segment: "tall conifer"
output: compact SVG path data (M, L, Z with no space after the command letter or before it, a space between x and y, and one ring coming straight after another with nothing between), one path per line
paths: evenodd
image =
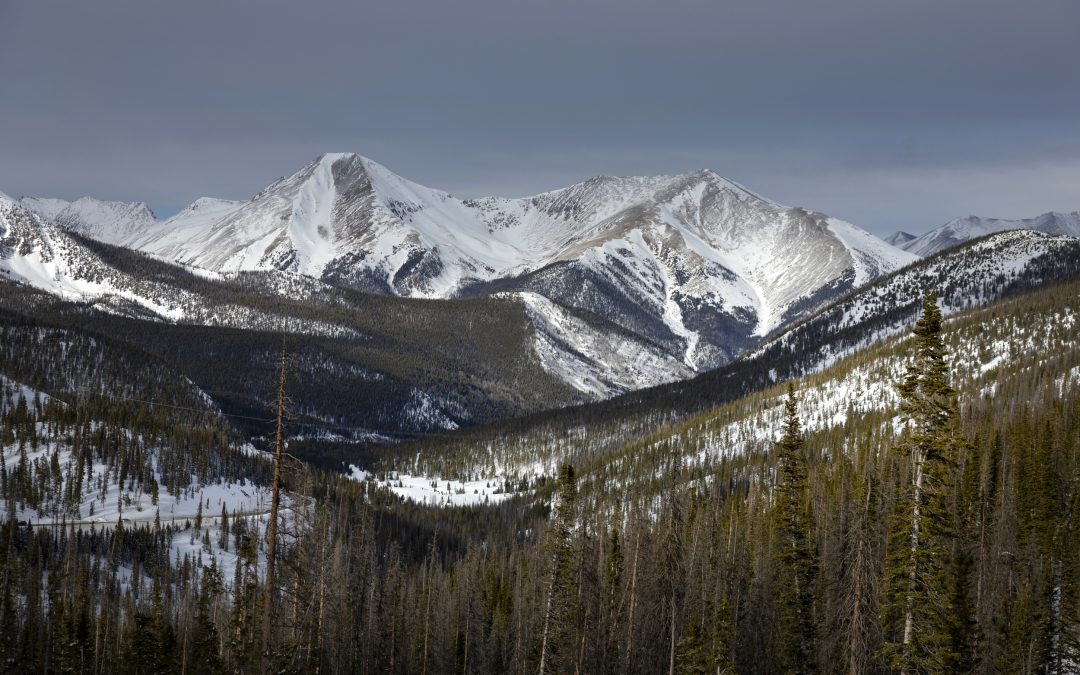
M948 672L955 666L953 588L951 557L954 550L955 531L950 505L953 497L956 405L954 392L949 384L945 345L941 336L942 317L934 292L924 296L923 313L914 330L914 356L898 389L901 399L900 411L909 428L899 446L902 471L896 508L890 523L885 585L885 656L890 669L904 673Z
M778 461L774 516L775 520L778 603L781 657L786 673L816 673L816 624L814 611L818 558L813 536L814 526L809 495L807 462L801 425L797 413L797 401L793 385L789 385L785 408L784 433L777 445Z

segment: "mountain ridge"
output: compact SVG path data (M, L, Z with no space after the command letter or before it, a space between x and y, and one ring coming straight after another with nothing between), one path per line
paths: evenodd
M926 257L945 249L988 234L1009 230L1030 230L1052 235L1065 235L1080 238L1080 211L1066 212L1049 211L1038 216L1024 219L1002 219L970 215L956 218L919 236L913 236L901 231L890 236L886 241L904 250Z
M275 181L244 203L227 202L209 217L165 221L169 225L129 238L123 244L165 259L218 272L273 269L305 274L338 285L392 295L438 298L485 292L486 287L541 273L549 278L547 287L509 284L510 290L539 293L564 306L593 312L681 352L684 364L698 370L727 361L746 343L765 335L801 311L814 294L834 286L850 288L916 260L850 224L807 209L785 207L707 169L665 176L595 177L561 189L519 199L495 197L458 199L449 193L419 185L358 154L323 154L291 175ZM624 320L619 308L634 307L638 317ZM553 287L580 289L556 293ZM730 328L721 331L717 317Z
M151 228L160 222L146 203L101 200L90 196L84 196L72 201L50 198L23 197L18 200L19 204L54 224L106 243L119 244L138 232Z

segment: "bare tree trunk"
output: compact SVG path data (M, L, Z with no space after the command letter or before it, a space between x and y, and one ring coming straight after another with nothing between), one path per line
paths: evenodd
M263 670L267 670L269 663L269 654L274 612L277 523L280 503L281 471L283 448L283 426L285 410L286 360L285 338L283 333L280 361L275 444L273 467L271 507L267 533L267 563L262 640Z
M555 585L555 576L557 571L553 566L548 585L548 592L545 607L544 619L539 670L539 675L544 675L546 666L547 649L553 608L553 600Z
M313 671L318 674L321 670L322 656L322 632L325 610L325 588L326 564L318 565L319 572L318 595L316 622L312 630L308 648L308 662L310 665L314 659ZM329 537L328 524L320 523L320 546L319 561L327 561L327 545Z
M581 675L587 640L588 626L588 615L586 615L583 628L582 639L581 637L579 652L575 669L575 675Z
M860 539L857 543L855 558L852 564L853 572L853 587L851 591L853 598L851 610L848 644L849 660L848 669L849 675L857 675L861 672L860 663L860 655L864 649L862 627L862 596L864 592L862 585L862 569L866 562L864 558L864 542Z
M101 667L101 657L103 625L105 621L105 616L103 611L95 627L95 642L93 672L96 673L100 673Z
M424 626L422 671L423 675L427 675L427 669L429 648L430 618L431 604L433 592L431 585L431 575L429 567L428 574L428 583L427 596L425 605Z
M466 619L464 643L463 671L464 675L468 674L469 639L471 616L468 605L466 605Z
M917 585L917 571L914 559L917 554L919 546L919 519L921 515L920 503L923 479L923 452L920 448L914 454L914 488L911 521L912 528L910 550L912 557L912 564L909 573L909 580L908 597L906 601L906 608L903 641L905 647L910 646L913 640L914 622L913 612L914 608L913 600Z
M627 633L627 642L625 654L626 673L632 669L632 654L634 621L636 604L636 595L638 564L641 537L640 532L636 536L633 564L631 575L631 582L629 591L630 599L630 604L628 612Z
M675 675L676 637L676 606L674 594L670 597L671 618L670 645L669 668L669 675Z

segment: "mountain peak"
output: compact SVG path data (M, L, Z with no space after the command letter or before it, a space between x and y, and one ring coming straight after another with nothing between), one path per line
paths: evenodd
M239 200L232 200L210 197L201 197L196 199L181 211L204 211L208 209L215 208L225 205L241 205L243 202Z
M392 173L390 170L371 159L357 153L351 152L327 152L319 155L310 162L305 169L314 169L318 168L327 171L331 171L336 164L342 163L364 169L366 171L370 169L383 171L388 173Z
M373 162L365 157L356 153L350 152L331 152L321 154L312 160L306 168L323 170L328 172L332 170L335 165L339 163L345 163L351 165L356 165L366 169L367 164L373 164Z
M72 206L81 210L89 208L100 208L109 209L117 211L125 211L141 218L157 219L156 215L146 202L142 201L135 201L129 202L98 199L90 196L83 196L72 202Z
M894 246L902 248L903 245L915 239L916 235L901 230L894 233L883 240Z
M128 202L103 200L88 196L83 196L73 201L51 198L22 197L19 201L21 206L52 223L85 236L112 244L119 244L134 234L153 227L158 221L155 215L145 202Z

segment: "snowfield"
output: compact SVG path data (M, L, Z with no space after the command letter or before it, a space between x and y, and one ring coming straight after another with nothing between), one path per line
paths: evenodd
M491 505L510 498L515 495L501 477L465 481L392 472L387 473L382 480L371 473L354 466L350 466L350 478L359 481L372 481L377 485L387 489L402 498L421 504L436 507Z

